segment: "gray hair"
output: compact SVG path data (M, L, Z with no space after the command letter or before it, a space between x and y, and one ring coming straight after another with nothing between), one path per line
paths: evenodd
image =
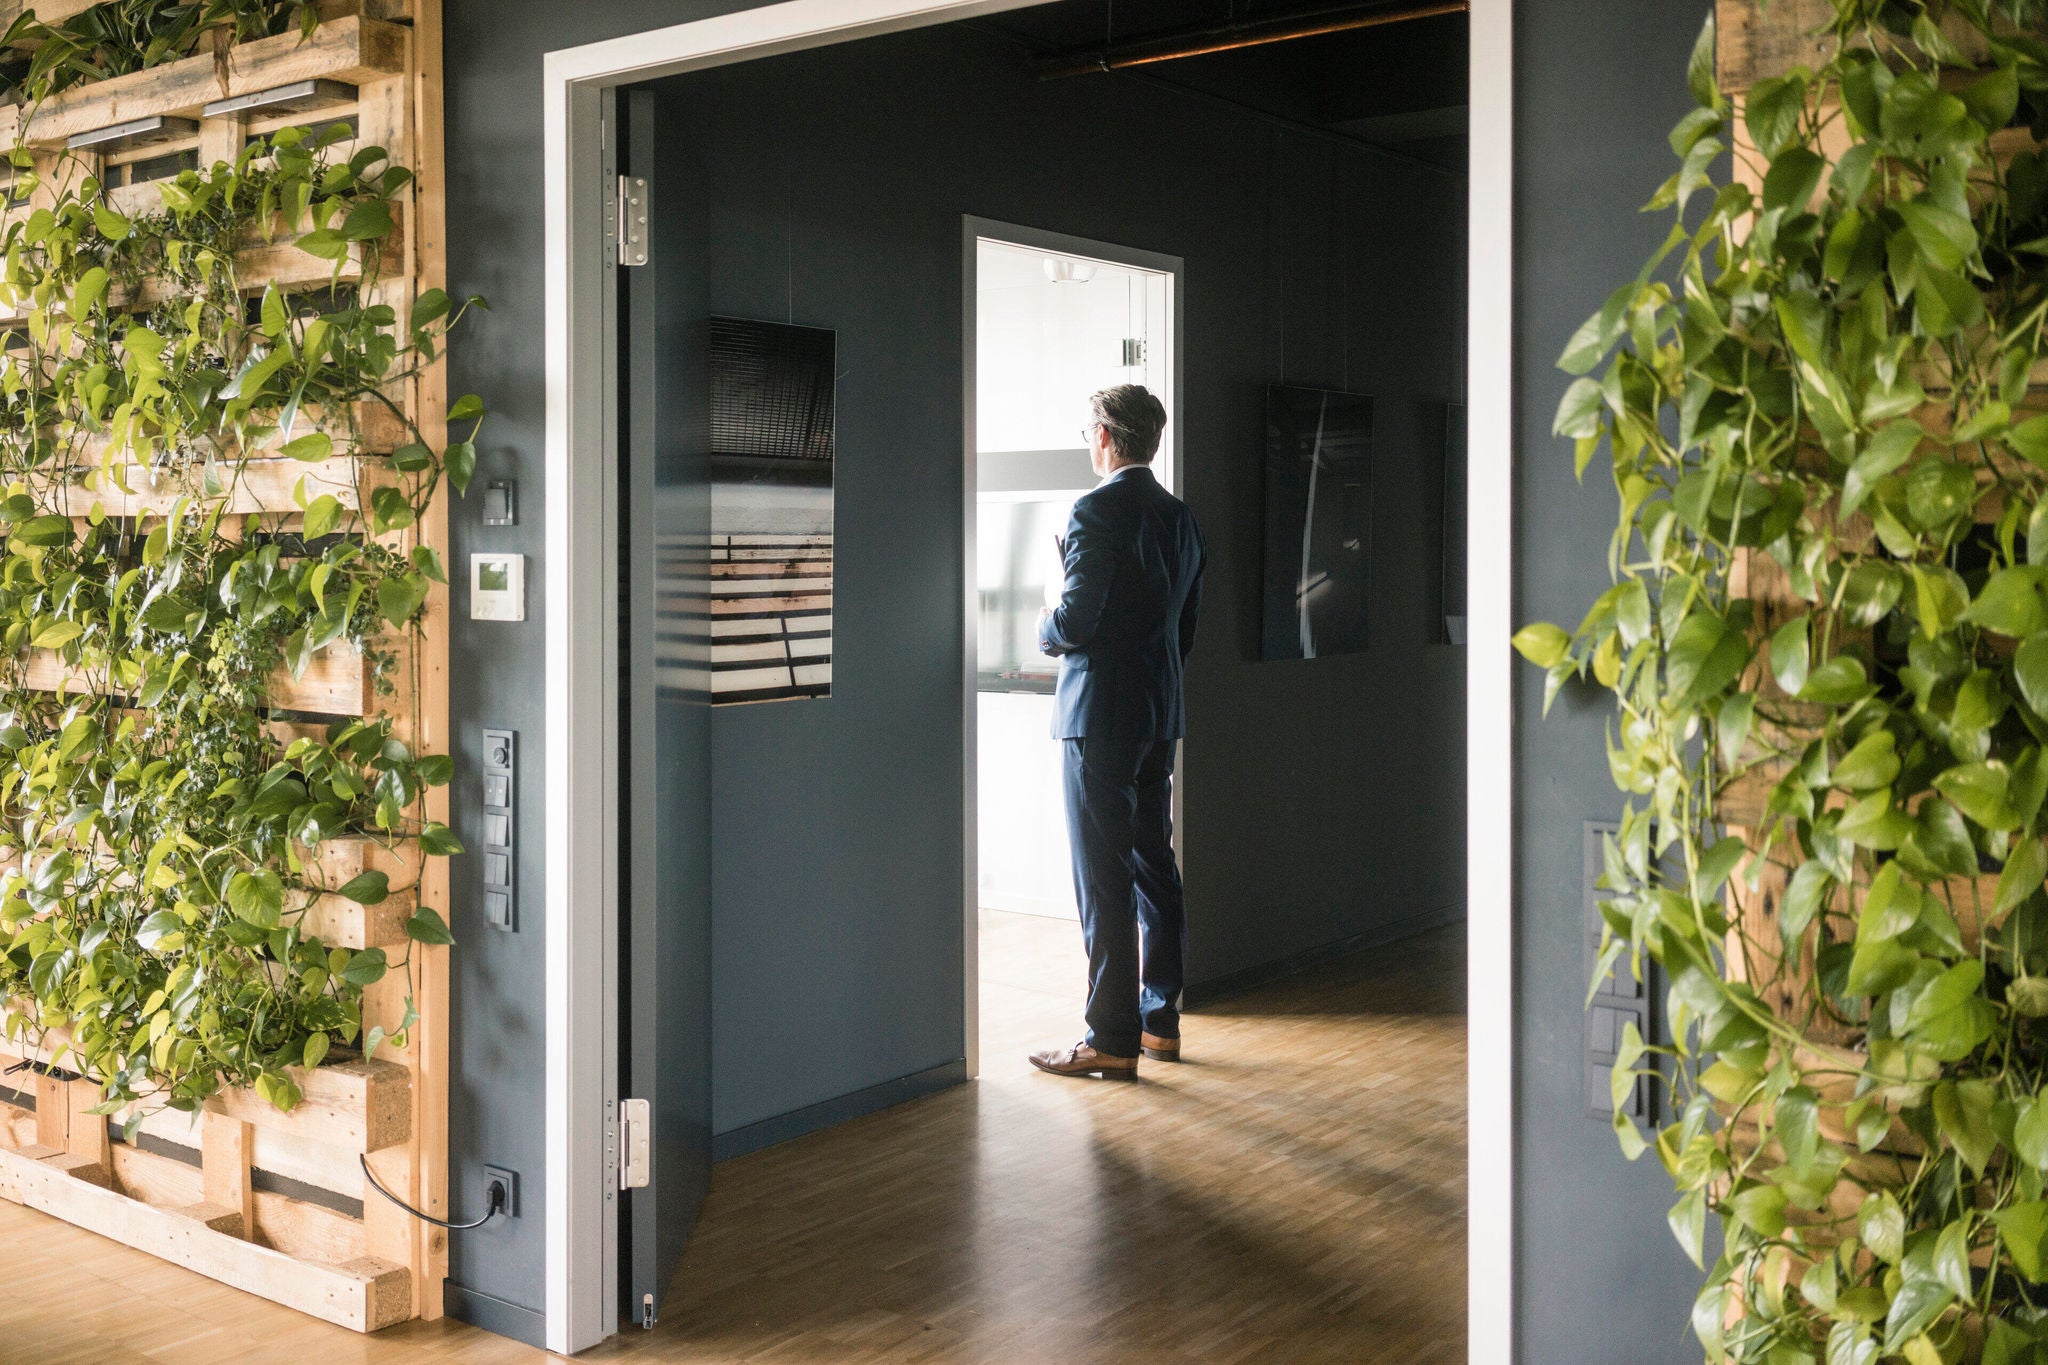
M1158 450L1167 414L1162 402L1142 385L1124 384L1104 389L1090 396L1092 419L1107 431L1120 460L1148 465Z

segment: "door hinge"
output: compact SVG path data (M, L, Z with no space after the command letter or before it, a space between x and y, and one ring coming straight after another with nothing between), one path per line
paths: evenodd
M619 176L617 184L617 195L614 209L615 239L618 263L623 266L640 266L648 263L649 185L645 177Z
M651 1118L649 1102L644 1099L625 1099L620 1102L621 1132L619 1174L619 1189L626 1190L647 1187L650 1178Z
M652 1330L656 1324L656 1308L654 1294L644 1292L641 1307L641 1325L644 1330Z
M1123 356L1122 366L1129 367L1141 366L1145 363L1146 345L1143 338L1126 338L1122 340Z

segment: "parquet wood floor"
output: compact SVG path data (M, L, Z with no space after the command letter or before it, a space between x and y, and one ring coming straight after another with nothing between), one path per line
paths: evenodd
M984 918L982 1080L724 1164L658 1328L630 1331L578 1359L785 1365L939 1362L981 1365L1147 1365L1151 1362L1452 1362L1462 1360L1465 1293L1463 937L1453 929L1329 965L1189 1017L1186 1064L1144 1064L1138 1085L1063 1080L1032 1072L1023 1053L1077 1037L1083 962L1073 922L991 913ZM406 1324L368 1339L316 1322L11 1204L0 1203L0 1363L7 1365L417 1362L516 1365L554 1357L456 1323Z

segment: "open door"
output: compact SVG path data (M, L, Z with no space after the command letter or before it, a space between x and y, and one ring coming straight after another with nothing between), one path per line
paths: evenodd
M702 342L693 329L706 312L707 282L689 250L680 139L656 129L656 99L646 90L626 90L616 97L621 174L633 183L619 211L633 213L633 195L663 203L663 213L650 215L644 264L616 251L620 404L621 744L622 856L620 1094L628 1114L645 1103L645 1163L639 1162L634 1121L622 1122L624 1179L647 1183L620 1191L620 1322L652 1326L708 1189L711 1160L711 1035L710 724L708 668L684 620L701 591L709 512L703 385L686 377Z

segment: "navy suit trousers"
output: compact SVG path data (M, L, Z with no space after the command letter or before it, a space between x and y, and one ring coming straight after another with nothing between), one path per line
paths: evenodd
M1089 960L1088 1043L1100 1052L1121 1058L1138 1056L1141 1030L1163 1037L1178 1037L1187 942L1185 900L1171 841L1171 786L1176 740L1121 742L1091 737L1064 740L1064 786L1076 893Z

